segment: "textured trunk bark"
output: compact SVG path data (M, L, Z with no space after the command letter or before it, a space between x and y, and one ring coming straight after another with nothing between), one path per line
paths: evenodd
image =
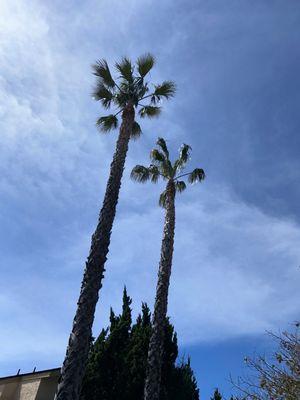
M168 292L170 280L172 261L174 243L175 225L175 190L174 181L170 180L167 185L167 200L163 235L157 285L152 326L153 329L149 344L147 373L144 392L144 400L159 400L160 390L161 374L164 334L164 330L167 312L168 298Z
M115 152L110 169L110 173L107 185L102 208L99 217L98 224L92 238L90 252L86 264L76 314L73 322L73 326L69 341L65 359L61 371L61 375L57 390L55 400L78 400L80 395L81 386L90 345L95 309L99 296L99 292L104 271L104 266L109 248L112 227L115 215L127 151L134 120L134 108L130 103L124 110L122 116L122 123L120 129Z

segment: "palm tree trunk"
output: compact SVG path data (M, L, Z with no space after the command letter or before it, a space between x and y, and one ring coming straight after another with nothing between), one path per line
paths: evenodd
M102 286L101 282L104 275L104 265L108 255L112 227L115 215L127 151L134 120L134 107L129 103L125 108L122 115L122 123L120 129L115 152L110 169L110 174L107 185L102 208L99 217L98 224L92 238L90 252L86 264L76 314L73 322L73 326L69 341L65 359L61 371L61 375L56 396L56 400L78 400L80 395L81 386L91 341L94 316L96 306L99 296L99 291Z
M163 236L161 250L161 255L159 267L157 287L152 326L152 333L149 344L147 373L144 392L144 400L159 400L161 376L164 337L168 300L168 292L170 280L172 261L174 243L175 225L175 190L174 181L170 180L167 185L167 194L166 209Z

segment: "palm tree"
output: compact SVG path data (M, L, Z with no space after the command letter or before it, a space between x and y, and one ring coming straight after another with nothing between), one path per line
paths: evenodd
M78 400L80 393L82 380L90 346L95 309L98 299L110 242L111 232L116 210L123 171L130 138L137 138L141 133L141 128L135 118L136 109L140 118L158 116L161 111L160 103L162 99L169 99L175 94L175 84L170 81L164 81L161 85L156 85L150 90L149 84L146 80L146 76L152 68L155 62L153 55L147 54L137 59L135 66L127 57L115 64L118 75L117 80L113 78L106 60L99 60L93 67L93 72L96 77L97 81L93 96L95 100L100 101L103 107L107 109L114 107L114 112L109 115L100 117L97 121L97 125L103 133L118 127L118 116L121 115L121 123L116 148L110 168L110 172L103 203L96 229L92 237L90 252L86 262L78 305L71 332L65 359L62 368L56 396L56 400Z
M161 194L159 200L159 205L165 208L165 216L157 285L152 325L153 329L148 350L148 365L144 393L144 400L159 400L161 372L161 364L163 348L164 332L164 325L166 321L168 298L168 291L171 271L174 241L175 227L175 196L186 189L186 184L182 178L187 177L188 183L200 182L206 177L203 169L197 168L188 173L181 173L189 158L191 150L190 146L186 144L182 145L180 151L179 158L172 164L169 157L169 152L165 141L162 137L157 140L158 148L151 150L150 157L152 162L149 167L138 165L134 167L131 173L131 178L139 182L145 182L149 180L155 183L160 177L166 181L166 188Z

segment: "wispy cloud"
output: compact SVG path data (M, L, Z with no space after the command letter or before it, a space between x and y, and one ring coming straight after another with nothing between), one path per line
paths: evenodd
M300 254L299 249L300 227L292 221L267 216L258 209L233 199L228 191L221 187L206 187L204 183L201 188L192 187L189 194L184 194L178 198L174 266L171 285L169 314L176 326L181 342L187 344L219 340L262 333L267 329L274 329L296 318L300 304L298 295ZM62 345L67 339L68 331L74 311L84 260L88 250L90 232L74 230L74 225L69 224L64 231L64 237L71 237L55 249L60 255L51 254L54 246L48 250L46 261L42 254L35 254L35 264L43 260L42 265L31 265L22 271L22 281L9 279L13 294L2 294L3 311L8 313L7 328L1 331L1 341L7 351L1 357L18 357L21 348L29 353L33 349L47 353L51 347L54 359L60 359L65 351ZM136 198L144 199L136 209L119 215L114 230L110 255L95 324L95 334L107 320L110 306L120 311L122 287L125 283L134 301L134 312L138 312L141 301L147 301L152 305L154 296L163 220L163 211L154 205L158 194L148 186L136 187ZM125 201L130 199L129 193L122 193ZM46 337L50 347L42 347ZM14 342L21 342L20 347L14 346ZM22 262L17 258L14 263Z
M229 191L222 186L204 185L200 188L191 188L188 197L184 194L178 200L174 268L170 298L170 313L184 342L194 342L210 340L222 340L234 336L256 334L285 323L295 317L300 305L298 295L300 253L297 245L300 238L300 229L292 220L270 217L258 209L233 199ZM145 299L152 302L153 298L162 228L162 212L148 206L126 216L121 217L115 231L107 279L111 284L119 282L119 292L123 281L127 282L134 299L141 301ZM148 195L154 204L154 196L148 193L153 190L144 188L140 190L136 189L137 196L144 197ZM139 245L132 248L133 243ZM122 252L120 257L119 251L120 247Z

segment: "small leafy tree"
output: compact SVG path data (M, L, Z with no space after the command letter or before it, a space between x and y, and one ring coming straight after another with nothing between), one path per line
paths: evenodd
M151 163L149 167L138 165L134 167L131 173L131 178L137 181L143 183L149 180L154 183L160 178L166 181L166 188L160 196L159 203L165 210L165 217L157 286L153 317L153 328L149 346L147 375L145 385L144 400L158 400L160 395L160 391L162 363L164 348L164 339L168 300L168 292L171 272L174 242L175 228L175 199L176 193L182 193L186 188L186 182L182 179L186 176L189 183L200 182L206 177L202 168L197 168L190 172L186 173L181 173L189 158L191 150L190 146L186 144L182 144L179 154L179 158L172 163L169 156L169 152L165 141L162 137L157 140L157 147L150 152Z
M238 389L239 394L236 398L240 400L296 400L300 399L300 348L299 323L296 323L294 332L284 332L280 335L269 333L270 337L279 345L277 350L269 360L264 356L252 358L246 357L245 360L250 372L248 376L239 378L237 382L231 380L235 388Z

